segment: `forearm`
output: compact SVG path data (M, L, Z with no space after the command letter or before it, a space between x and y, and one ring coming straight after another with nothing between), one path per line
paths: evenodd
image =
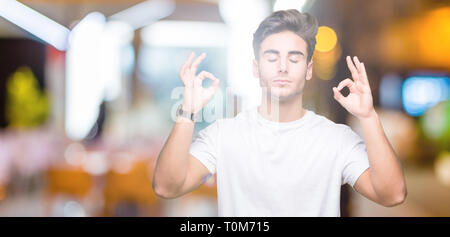
M369 116L365 118L360 118L360 122L362 127L364 139L366 144L369 160L371 181L375 192L380 199L386 201L402 199L406 194L406 186L401 165L401 164L387 139L378 116L373 109L373 113Z
M179 116L162 150L159 155L154 172L153 187L158 194L176 192L183 184L186 177L188 166L189 150L192 140L192 136L194 128L194 123L188 119Z
M162 196L173 196L179 192L185 183L189 170L189 153L194 127L194 122L187 118L179 116L158 158L154 173L152 186L156 194ZM207 56L203 52L198 58L193 61L195 53L191 52L190 56L181 67L179 75L184 87L182 110L185 112L196 113L202 109L217 91L219 87L219 79L207 71L203 71L196 75L197 68L202 60ZM202 88L202 81L206 78L210 78L213 82L211 86L207 88ZM199 172L194 170L192 176Z

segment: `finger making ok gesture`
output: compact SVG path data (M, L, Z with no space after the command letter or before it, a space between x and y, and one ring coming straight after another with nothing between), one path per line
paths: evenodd
M364 118L368 117L373 114L374 110L373 104L373 100L369 83L364 63L361 63L356 56L352 60L349 55L346 58L347 64L351 73L353 80L348 78L340 82L337 87L333 87L334 97L346 110L355 116L359 118ZM345 87L348 87L350 91L349 95L345 97L341 94L341 90Z
M196 75L196 72L202 60L207 56L203 53L194 60L195 53L192 52L189 57L181 67L179 75L184 85L183 106L183 110L190 112L195 113L201 110L208 102L213 96L216 92L219 86L219 79L215 77L211 72L203 71ZM211 86L207 88L202 87L202 81L206 78L210 78L213 82Z

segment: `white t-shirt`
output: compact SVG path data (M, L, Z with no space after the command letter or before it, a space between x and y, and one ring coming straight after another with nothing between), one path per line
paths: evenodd
M349 184L353 187L357 179L369 166L368 157L364 141L346 125L335 123L324 117L307 110L305 115L298 120L284 123L273 122L262 117L255 107L240 113L233 118L218 119L207 127L196 134L190 148L190 154L196 158L212 173L217 173L218 211L218 216L340 216L340 203L341 185Z

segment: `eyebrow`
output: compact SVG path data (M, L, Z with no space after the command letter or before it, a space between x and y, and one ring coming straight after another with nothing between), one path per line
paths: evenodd
M268 53L279 54L281 53L277 50L271 49L267 50L266 49L263 53L263 55ZM288 54L300 55L304 56L304 55L301 51L293 50L291 51L289 51Z

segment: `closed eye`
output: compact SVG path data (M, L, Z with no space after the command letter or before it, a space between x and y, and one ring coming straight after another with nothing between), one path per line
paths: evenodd
M276 59L270 59L267 61L271 62L275 62L278 60ZM296 60L289 60L293 63L298 63L298 61Z

